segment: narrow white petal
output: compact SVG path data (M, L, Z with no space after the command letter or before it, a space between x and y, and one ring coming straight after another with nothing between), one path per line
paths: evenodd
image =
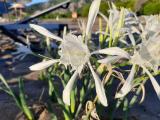
M63 40L59 37L55 35L49 31L45 28L41 26L34 24L30 24L29 26L41 34L47 37L54 39L58 41L62 41Z
M109 56L106 58L98 60L99 63L108 64L113 63L117 61L123 57L120 56Z
M148 75L150 79L156 93L160 101L160 87L157 81L156 80L148 70L144 67L142 67L143 69Z
M99 15L108 23L109 20L108 19L102 12L98 12Z
M33 65L28 68L33 71L37 71L42 70L52 65L57 62L59 62L59 60L57 60L51 59L53 60L44 61Z
M74 83L75 82L78 75L78 73L76 70L67 84L63 91L63 100L65 104L70 105L70 94L73 87Z
M101 0L94 0L91 5L90 8L89 12L87 25L86 30L86 36L88 36L91 31L92 28L94 23L99 10L99 5L100 7Z
M128 30L128 35L133 46L137 45L136 44L133 34Z
M107 106L108 106L107 98L106 97L105 90L103 84L98 76L94 71L90 63L88 63L90 69L92 73L93 77L95 81L96 92L99 100L100 101L102 105Z
M90 54L102 54L115 55L120 56L125 58L130 59L130 55L125 51L122 49L118 47L110 47L112 48L101 49L93 52Z
M120 90L115 96L115 98L119 98L123 97L128 94L131 90L133 85L132 82L133 78L134 80L135 69L135 65L133 65L130 73L124 84Z
M112 1L111 5L112 3L112 9L113 9L117 10L116 6Z
M119 41L125 44L126 45L130 45L123 39L119 39Z

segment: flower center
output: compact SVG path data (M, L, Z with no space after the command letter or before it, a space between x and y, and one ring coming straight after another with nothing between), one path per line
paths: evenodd
M131 62L136 64L146 66L146 67L150 67L154 69L155 66L159 66L160 62L160 41L156 40L158 41L153 40L149 40L143 43L142 44L139 51L136 52L132 57Z
M61 49L59 53L61 57L60 58L60 62L66 66L69 65L71 65L73 70L76 70L83 65L89 60L90 54L89 50L88 49L87 45L85 45L82 41L82 37L80 36L77 37L77 36L70 34L66 34L68 35L64 36L64 41L63 39L61 46L60 44L60 49Z

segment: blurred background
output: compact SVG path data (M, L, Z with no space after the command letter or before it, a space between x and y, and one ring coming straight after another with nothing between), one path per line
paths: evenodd
M42 10L50 7L57 4L66 1L64 0L0 0L0 14L1 18L9 19L13 20L14 19L21 19L29 16L34 13L42 11ZM116 5L118 7L122 7L128 8L135 12L139 15L144 15L159 14L160 10L160 0L111 0L109 1L113 1ZM90 4L92 0L72 0L72 2L68 10L58 10L50 13L46 15L41 17L43 19L49 19L70 18L75 16L72 14L76 14L75 17L87 17L88 12ZM107 16L109 7L108 4L108 0L103 0L101 4L100 10L105 14L106 14Z

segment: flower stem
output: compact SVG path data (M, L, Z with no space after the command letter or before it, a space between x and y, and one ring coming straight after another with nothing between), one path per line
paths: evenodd
M140 87L142 86L139 86L136 92L136 95L134 95L129 104L130 109L135 103L136 103L138 96L140 93L142 88ZM144 80L142 84L145 84L147 80Z

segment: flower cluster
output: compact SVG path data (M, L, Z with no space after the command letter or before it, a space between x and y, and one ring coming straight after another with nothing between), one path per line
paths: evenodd
M160 44L159 23L160 25L159 19L154 20L158 16L152 16L149 18L145 19L145 25L141 23L138 17L133 13L123 8L119 11L112 3L112 8L109 12L109 17L107 17L100 12L99 11L99 7L102 0L94 0L92 3L89 11L88 20L84 34L77 36L73 33L69 33L65 34L62 38L55 35L46 29L40 26L34 24L30 24L31 29L32 28L41 34L60 43L58 51L60 58L57 59L51 58L49 60L41 62L31 66L30 70L36 71L38 70L42 70L56 63L63 65L67 68L67 66L71 66L72 70L74 72L72 76L65 87L63 91L63 102L70 106L70 94L74 84L77 79L78 75L82 74L85 66L88 66L91 72L94 79L96 92L99 100L104 106L107 106L108 104L103 83L102 82L97 74L93 68L90 61L91 57L95 57L98 55L101 59L97 59L98 62L104 64L111 64L116 61L122 59L122 61L128 61L130 65L132 65L131 71L119 92L114 96L117 98L123 97L131 91L134 86L134 82L133 82L136 70L137 70L137 66L142 68L149 77L154 88L160 100L160 87L159 85L153 76L150 71L153 70L154 72L158 71L158 68L160 64ZM98 13L105 19L109 29L107 33L103 32L108 35L107 36L106 42L110 41L109 42L109 49L106 45L106 48L93 51L89 48L87 44L89 39L89 36L92 32L92 28ZM126 51L118 46L120 41L120 45L125 43L127 45L132 48L130 51ZM134 32L139 37L135 40ZM130 42L129 44L126 38L129 38ZM139 44L139 40L141 41Z

